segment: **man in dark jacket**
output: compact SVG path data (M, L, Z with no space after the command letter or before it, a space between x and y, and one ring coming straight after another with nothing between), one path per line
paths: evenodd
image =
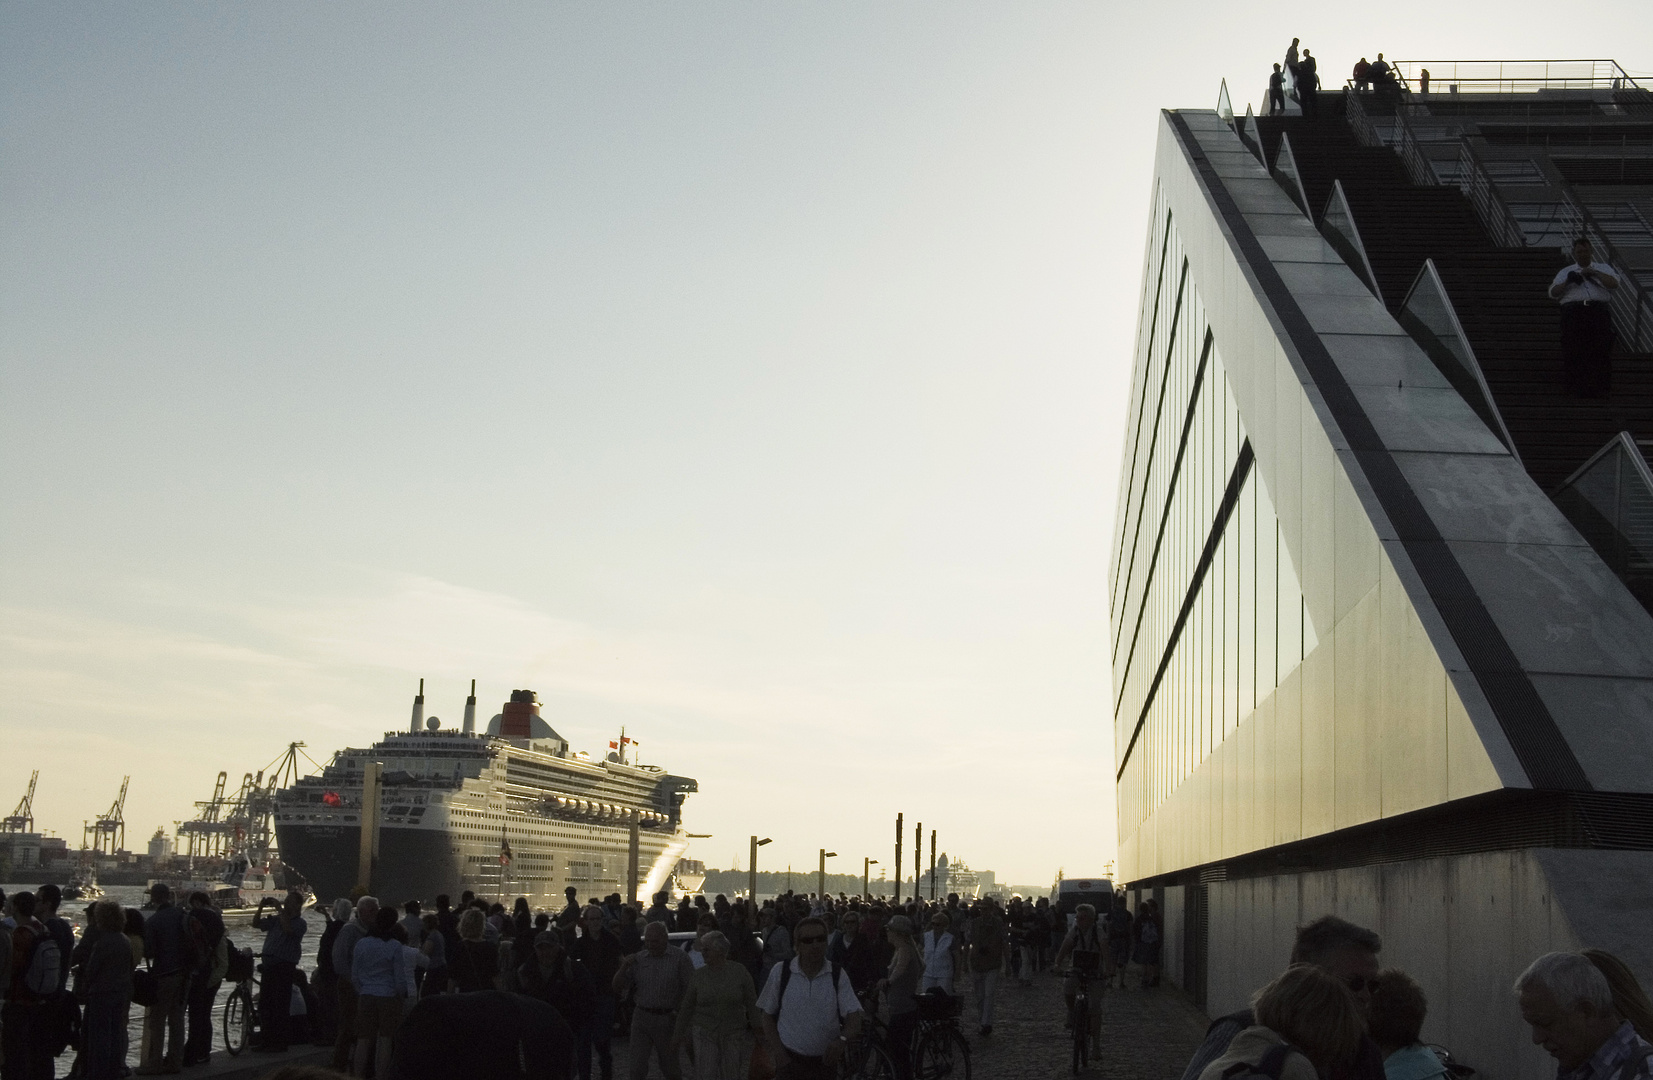
M584 966L576 963L567 955L560 933L548 930L538 934L535 941L534 957L517 968L517 976L522 993L551 1005L578 1036L588 1025L595 993L595 982Z
M145 1025L147 1054L137 1073L144 1076L180 1071L185 1033L185 1010L191 974L198 964L193 938L189 936L185 911L174 903L170 888L164 884L155 884L149 893L156 909L144 922L145 951L156 985L154 1003L146 1010Z
M29 987L27 980L36 941L52 938L44 924L35 917L37 901L33 893L21 890L11 898L11 912L16 925L11 931L10 981L6 987L4 1006L0 1013L0 1057L5 1063L6 1075L33 1078L52 1076L52 1058L48 1045L48 997ZM59 966L67 966L68 954L59 954Z
M222 979L213 979L217 948L226 931L221 914L212 907L208 895L200 890L190 893L187 929L198 945L197 955L201 958L191 975L187 999L188 1037L184 1049L183 1066L207 1062L210 1058L212 1039L212 1007Z
M618 938L604 927L604 913L600 907L592 904L584 910L580 936L569 952L589 973L595 985L589 1023L582 1029L578 1049L579 1066L582 1076L589 1076L592 1051L595 1047L602 1080L613 1080L612 1037L618 999L613 989L613 981L624 955Z

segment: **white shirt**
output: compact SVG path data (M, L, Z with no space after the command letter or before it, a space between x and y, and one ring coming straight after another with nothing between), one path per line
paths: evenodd
M840 1034L841 1018L862 1010L847 972L840 972L837 991L834 995L832 965L824 962L814 979L803 974L797 958L786 963L774 965L757 1002L758 1008L767 1014L774 1014L780 1041L790 1052L807 1057L821 1057ZM791 970L784 1001L778 1002L779 988L782 971L787 968Z
M1558 299L1563 304L1585 301L1606 302L1610 300L1610 291L1587 277L1582 284L1567 284ZM1552 289L1565 283L1568 274L1583 270L1576 262L1558 272L1552 283ZM1593 260L1590 269L1600 271L1618 280L1619 276L1610 265Z
M925 933L923 939L923 974L926 979L941 980L951 980L953 973L953 937L951 933L943 931L938 934L934 929Z

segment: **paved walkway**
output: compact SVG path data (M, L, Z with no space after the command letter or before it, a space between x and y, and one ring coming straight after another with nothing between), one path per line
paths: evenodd
M1071 1077L1071 1042L1063 1027L1064 1009L1060 979L1044 973L1029 987L1000 982L992 1036L978 1036L969 979L959 980L965 999L964 1030L972 1050L973 1080L1054 1080ZM1154 990L1108 990L1101 1001L1103 1057L1083 1075L1118 1080L1177 1080L1203 1037L1208 1020L1181 992L1167 983ZM615 1040L616 1077L628 1077L626 1039ZM661 1076L656 1063L649 1075Z
M1208 1020L1176 988L1164 983L1154 990L1107 990L1101 1001L1103 1055L1100 1062L1093 1062L1086 1075L1124 1080L1177 1080L1203 1037ZM1048 1080L1071 1076L1071 1040L1063 1025L1065 1012L1060 979L1047 973L1036 976L1031 988L1000 981L992 1036L977 1036L971 995L966 984L966 1032L972 1047L973 1075L981 1080Z

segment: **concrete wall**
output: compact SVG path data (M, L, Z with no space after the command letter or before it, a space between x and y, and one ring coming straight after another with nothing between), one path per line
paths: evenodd
M1489 1080L1551 1080L1554 1061L1531 1042L1509 989L1529 961L1548 951L1600 946L1627 960L1645 985L1653 985L1653 939L1648 916L1653 910L1653 853L1545 849L1492 853L1209 884L1208 1015L1217 1016L1246 1006L1252 993L1286 966L1297 926L1325 914L1335 914L1378 931L1384 939L1383 966L1404 969L1421 984L1432 1003L1423 1038L1445 1046ZM1166 889L1166 976L1180 982L1184 931L1182 918L1170 918L1173 889ZM1180 915L1183 896L1173 901Z

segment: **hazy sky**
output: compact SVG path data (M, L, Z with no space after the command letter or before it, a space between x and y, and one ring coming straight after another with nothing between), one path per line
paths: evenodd
M405 725L418 678L426 678L430 713L457 724L471 677L489 716L515 687L537 688L555 728L595 752L625 724L648 760L701 780L686 815L708 865L730 867L752 831L773 837L764 865L813 867L817 848L890 862L895 812L940 830L942 848L1020 884L1094 871L1113 855L1105 580L1158 108L1211 106L1225 74L1243 103L1295 33L1336 73L1356 57L1612 55L1634 70L1653 70L1653 15L1644 0L1606 0L1576 18L1549 5L1405 3L1303 12L1298 24L1228 4L136 5L4 4L0 24L0 813L39 767L38 825L74 840L131 773L128 846L188 815L222 768L237 779L301 739L316 759Z

